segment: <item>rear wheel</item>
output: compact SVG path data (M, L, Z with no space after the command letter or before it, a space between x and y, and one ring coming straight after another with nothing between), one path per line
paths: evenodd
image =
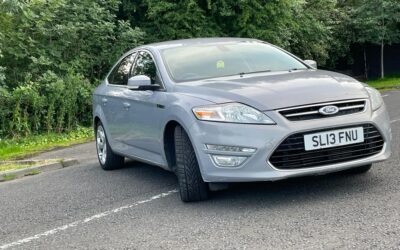
M98 122L97 126L96 127L96 146L98 159L101 166L104 170L110 170L117 169L122 167L124 163L124 157L118 155L113 152L108 142L106 134L103 126L101 122Z
M207 199L209 195L209 191L207 183L203 181L194 149L187 134L181 126L176 126L174 133L175 152L176 162L176 166L174 166L174 171L177 176L179 184L180 194L181 200L185 202L198 201Z
M360 174L368 172L371 169L372 165L373 164L368 164L370 165L366 165L345 170L346 173L353 174Z

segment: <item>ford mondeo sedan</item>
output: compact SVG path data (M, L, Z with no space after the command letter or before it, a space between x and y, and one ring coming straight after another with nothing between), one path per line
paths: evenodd
M175 173L178 179L181 199L186 202L206 199L210 191L232 182L270 181L299 176L316 175L345 170L352 173L363 173L368 171L373 163L385 160L390 156L391 129L389 119L380 93L350 77L341 74L316 69L316 62L309 60L304 61L278 47L259 40L231 38L180 40L147 45L136 48L123 55L100 85L96 88L93 98L93 110L98 158L102 168L106 170L114 169L123 165L125 157L159 166Z

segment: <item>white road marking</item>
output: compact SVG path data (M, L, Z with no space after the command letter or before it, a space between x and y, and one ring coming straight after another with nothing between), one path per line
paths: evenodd
M396 120L392 120L391 123L394 123L400 121L400 119L394 119Z
M97 214L90 217L67 224L47 231L42 233L13 242L0 246L1 250L31 242L32 241L44 237L55 234L59 232L64 231L70 228L87 223L93 220L99 219L106 216L120 212L127 209L135 207L139 205L153 201L158 199L163 198L179 191L175 189L151 197L148 199L136 202L132 204L124 206L111 210L106 211L102 213ZM391 121L391 123L399 122L400 119L396 119ZM388 96L387 94L382 97Z
M388 94L384 94L386 95L382 95L382 97L386 97L390 95Z
M151 197L145 200L138 201L132 204L124 206L111 210L106 211L81 220L78 220L74 222L61 226L33 236L29 237L10 243L0 246L0 249L5 249L28 243L34 240L61 232L73 227L78 227L76 226L82 225L91 221L117 213L127 209L135 207L139 205L153 201L158 199L163 198L179 191L175 189Z

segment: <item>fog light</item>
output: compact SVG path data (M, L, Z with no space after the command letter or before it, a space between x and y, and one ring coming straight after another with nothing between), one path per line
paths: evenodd
M250 148L234 146L218 145L206 144L207 149L216 151L233 152L253 153L257 150L254 148Z
M248 157L238 156L230 156L216 155L212 155L212 157L215 163L216 164L221 167L236 167L242 164L247 158Z

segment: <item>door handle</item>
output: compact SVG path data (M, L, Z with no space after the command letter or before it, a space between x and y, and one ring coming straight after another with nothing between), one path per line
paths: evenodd
M102 98L102 102L104 106L107 104L108 100L106 98Z
M126 110L128 110L130 108L131 104L126 102L124 102L123 105Z

